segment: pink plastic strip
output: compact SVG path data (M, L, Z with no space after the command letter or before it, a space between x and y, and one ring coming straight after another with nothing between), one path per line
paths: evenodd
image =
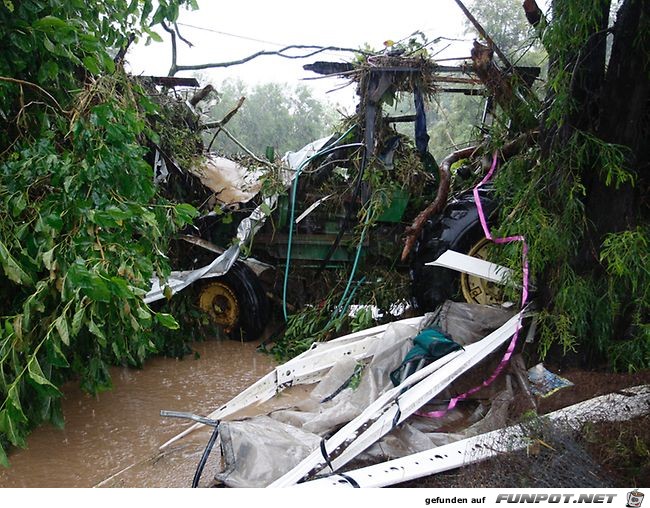
M479 188L490 180L497 167L497 153L495 152L490 170L478 185L473 189L473 193L480 221L486 238L498 244L505 244L518 241L523 243L522 255L523 273L521 307L522 309L528 301L528 292L529 282L528 247L524 237L520 235L498 238L493 238L489 229L478 192ZM418 416L423 416L431 418L437 418L441 417L454 408L460 400L465 399L485 387L489 386L500 374L508 364L516 346L521 328L521 321L520 321L504 355L494 372L481 384L451 399L446 409L429 412L417 412Z

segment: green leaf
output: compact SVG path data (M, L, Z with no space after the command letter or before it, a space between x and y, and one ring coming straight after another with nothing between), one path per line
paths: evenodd
M60 347L60 342L55 340L51 340L46 342L47 356L48 361L53 367L66 368L70 366L65 356Z
M62 395L58 388L49 381L45 376L35 356L28 362L28 368L29 378L35 383L45 388L49 395L55 396Z
M17 384L14 383L11 387L8 392L7 399L7 403L8 409L13 409L12 413L17 421L26 423L27 419L22 409Z
M43 222L48 226L58 233L62 230L63 226L63 221L60 215L53 213L43 217Z
M82 60L84 65L88 71L89 71L93 74L98 75L101 71L101 70L97 61L94 57L90 56L85 56Z
M260 209L266 216L270 216L272 213L272 211L268 204L264 202L263 201L260 205Z
M49 419L52 424L59 429L64 429L64 418L61 406L61 403L59 399L55 399L51 400L51 404L50 413Z
M18 263L10 253L4 244L0 241L0 261L6 274L9 279L19 284L30 285L32 281L30 277Z
M152 30L148 29L145 29L146 33L150 36L153 41L158 42L163 42L163 40L161 36L159 34Z
M71 331L73 337L77 335L82 327L85 310L85 306L81 305L76 311L73 317Z
M178 219L184 223L190 223L193 219L199 215L199 211L193 206L189 204L179 204L174 207L175 211L177 215Z
M110 303L111 293L106 282L99 275L92 273L80 262L75 262L69 269L67 273L66 281L72 291L80 290L84 294L94 301Z
M132 293L128 284L125 279L118 277L110 277L110 285L109 289L114 296L121 299L126 299L133 298L133 293Z
M3 409L0 413L0 432L4 433L9 441L15 446L22 447L26 446L24 440L16 426L16 423L11 417L8 409Z
M111 74L116 71L115 70L115 64L113 60L108 53L104 52L102 52L101 56L103 65L106 70L109 74Z
M18 193L11 201L11 210L13 217L17 217L24 211L27 206L27 202L23 193Z
M146 309L142 307L138 306L136 310L139 319L144 320L144 321L151 320L151 313Z
M51 53L56 54L57 50L54 44L50 41L48 37L44 37L43 40L44 47Z
M34 22L32 26L37 29L62 28L68 28L69 26L65 21L55 16L49 15Z
M159 324L171 330L175 330L180 328L178 323L172 315L165 313L156 313L156 319Z
M111 348L116 359L120 360L121 358L122 360L123 355L119 348L119 346L116 341L111 344Z
M64 344L70 346L70 338L68 326L65 314L62 314L56 319L54 323L57 330Z
M0 465L5 467L7 468L9 467L9 463L8 458L4 449L1 443L0 444Z
M88 328L90 332L98 338L98 341L102 347L105 347L107 343L106 338L104 334L94 321L91 320L88 324Z
M44 266L49 270L52 270L53 266L53 260L55 247L48 251L44 253L43 252L42 258Z
M12 13L14 12L14 6L11 0L3 0L4 5L7 10Z

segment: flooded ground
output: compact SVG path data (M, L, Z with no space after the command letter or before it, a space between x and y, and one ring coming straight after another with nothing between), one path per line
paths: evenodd
M205 415L274 368L275 364L271 356L256 352L256 344L227 341L202 342L193 346L200 355L199 360L190 355L183 360L157 358L150 360L142 370L116 368L111 371L114 389L95 398L83 393L73 383L64 387L63 410L66 422L65 429L60 430L48 425L36 429L28 439L28 449L15 451L10 455L11 469L0 469L0 487L89 487L98 486L151 487L189 487L197 464L210 434L210 429L202 429L173 445L162 454L157 447L190 425L186 421L160 417L160 409L191 412ZM210 477L207 469L204 478Z

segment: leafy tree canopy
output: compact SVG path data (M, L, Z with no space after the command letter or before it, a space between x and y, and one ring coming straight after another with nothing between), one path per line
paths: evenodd
M0 195L0 409L0 463L7 465L6 445L24 446L27 430L44 420L62 426L59 386L72 375L78 376L84 388L92 393L110 387L109 364L140 365L146 356L162 349L162 338L154 329L179 326L170 315L155 312L141 300L154 273L164 277L170 270L165 254L168 236L192 219L195 211L190 205L173 206L158 197L151 166L145 161L151 142L160 141L148 122L158 111L139 84L124 74L119 57L132 38L160 39L152 28L165 21L174 22L181 6L196 7L194 0L115 0L99 2L72 0L4 0L0 6Z

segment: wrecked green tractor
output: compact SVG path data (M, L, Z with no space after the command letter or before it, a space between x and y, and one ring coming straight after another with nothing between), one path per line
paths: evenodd
M231 258L200 275L199 307L236 339L255 340L261 336L272 315L273 306L280 307L285 318L300 307L322 305L335 284L346 288L340 301L350 305L354 291L363 284L371 285L384 274L399 273L411 288L391 295L418 313L435 310L445 299L458 298L477 303L502 303L503 295L495 286L480 279L427 265L448 249L484 258L487 246L472 196L461 190L449 199L453 167L472 160L474 178L481 170L478 145L461 149L438 163L429 152L425 104L437 92L446 73L467 72L463 68L438 66L426 58L379 55L360 65L334 69L321 62L305 67L316 72L341 74L357 83L359 102L356 115L342 124L341 132L285 156L280 164L267 153L267 161L256 159L250 165L199 173L204 184L213 186L216 210L197 219L195 229L182 237L186 269L195 270L218 254ZM414 115L390 116L385 106L404 96L412 97ZM490 188L481 191L484 210L491 215L498 207ZM467 85L454 91L475 95L476 78L453 78ZM212 166L229 165L232 161L212 159ZM488 98L484 122L494 106ZM404 134L406 123L412 124L412 137ZM331 279L330 272L343 273L342 280Z

